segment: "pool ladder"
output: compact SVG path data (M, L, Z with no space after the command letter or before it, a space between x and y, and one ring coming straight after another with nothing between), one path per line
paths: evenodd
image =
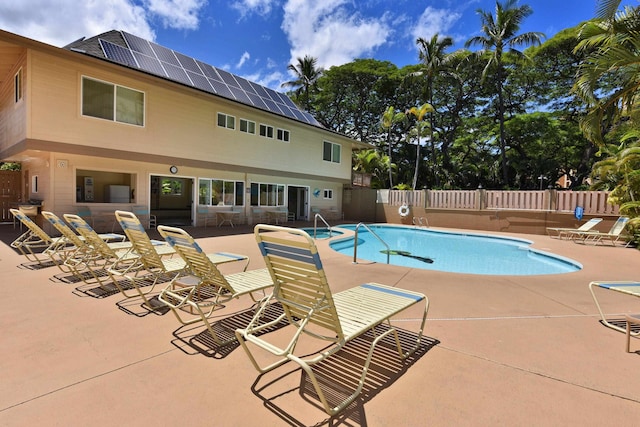
M373 230L364 223L360 222L355 228L354 244L353 263L357 263L356 259L357 257L358 235L358 231L361 226L365 228L375 237L386 247L387 260L387 264L391 263L390 262L390 254L391 250L387 243L382 240Z
M329 233L329 238L333 237L332 236L332 230L331 228L325 219L318 213L316 213L314 217L314 219L313 238L316 239L317 223L319 218L325 226L326 225L327 228Z

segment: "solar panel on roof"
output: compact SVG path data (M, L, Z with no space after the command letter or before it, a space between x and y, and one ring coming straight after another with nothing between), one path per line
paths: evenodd
M234 94L236 100L240 101L246 104L252 105L252 103L250 99L244 90L232 86L228 86L230 91Z
M112 43L102 39L99 40L99 41L103 50L108 58L122 64L132 67L139 68L135 60L131 51L127 48Z
M257 94L264 98L270 98L266 91L262 86L252 82L250 82Z
M278 108L276 103L270 99L263 98L262 101L266 104L269 111L275 112L279 114L283 114L279 108Z
M247 96L249 97L252 102L253 105L259 108L267 110L267 105L263 102L261 97L257 95L250 92L247 92Z
M202 74L202 72L196 63L196 61L192 58L178 52L173 51L182 66L184 69L195 73Z
M299 121L307 122L307 120L306 118L300 110L296 109L291 109L291 110Z
M240 87L239 85L232 74L226 71L219 68L216 70L226 84L232 86L236 87Z
M236 80L244 91L248 93L256 93L249 81L241 77L235 76Z
M297 117L289 107L283 104L279 103L278 102L278 107L283 111L285 115L291 118L296 119L297 119Z
M267 93L268 93L270 98L274 101L277 102L281 102L280 99L280 98L277 92L267 87L268 88L264 88Z
M181 67L181 65L175 56L172 50L160 45L154 43L150 43L151 46L157 57L160 61Z
M203 71L204 75L210 78L219 79L219 77L211 65L204 63L200 61L196 60L196 62L202 71Z
M193 85L186 72L183 68L169 64L165 63L163 65L169 77L174 80L181 82L190 86L194 86Z
M317 126L323 127L315 118L314 116L309 113L308 112L299 110L304 116L305 117L307 122L311 124L313 124Z
M124 35L125 40L132 51L141 53L149 56L156 57L148 41L144 39L128 33L122 31L123 37Z
M299 109L286 95L238 76L157 44L125 32L120 32L127 46L113 43L103 39L98 40L106 58L117 63L133 68L142 70L210 93L214 93L227 98L277 114L312 124L317 126L321 126L312 115Z
M140 68L146 71L163 77L167 77L165 70L157 59L134 51L133 54L136 59L138 63Z
M228 86L224 83L216 80L210 79L209 80L210 84L212 85L216 92L218 94L227 98L231 99L235 99L234 95L231 92Z
M204 75L190 72L191 71L187 71L187 74L193 83L193 85L197 88L211 93L215 93L208 79Z

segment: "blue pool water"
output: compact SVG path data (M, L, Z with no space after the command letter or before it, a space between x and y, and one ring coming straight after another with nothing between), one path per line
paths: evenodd
M530 248L531 241L521 239L497 237L488 235L448 232L426 229L378 225L368 225L386 243L392 252L389 258L390 264L425 269L449 272L488 275L536 275L570 273L580 270L582 266L573 260ZM382 263L387 263L386 247L362 226L358 230L357 258ZM354 245L354 236L342 238L330 243L331 248L341 253L353 257ZM354 230L356 225L342 225L337 227Z
M332 237L338 236L344 234L343 232L332 229L330 233L328 228L324 227L317 227L315 234L315 239L326 239ZM314 228L301 228L306 232L313 238L314 236Z

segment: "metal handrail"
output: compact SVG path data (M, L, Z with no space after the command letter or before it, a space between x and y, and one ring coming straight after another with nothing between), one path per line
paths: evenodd
M333 237L332 236L332 231L330 226L324 218L318 213L316 213L314 217L314 221L313 238L316 239L317 222L318 218L325 224L329 232L329 238Z
M375 237L387 248L386 252L387 256L387 264L391 263L390 262L390 253L391 251L389 246L369 227L365 223L361 223L357 224L355 228L354 245L353 263L356 263L357 254L358 236L358 231L361 225L365 228Z

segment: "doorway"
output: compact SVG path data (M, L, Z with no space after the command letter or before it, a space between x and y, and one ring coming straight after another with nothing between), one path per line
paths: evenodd
M194 186L194 178L170 176L151 176L150 181L150 213L156 216L158 224L177 226L189 226L194 224L193 212Z
M295 186L289 185L288 188L287 198L288 212L293 215L293 220L303 221L301 220L308 221L309 203L309 187L303 186Z

